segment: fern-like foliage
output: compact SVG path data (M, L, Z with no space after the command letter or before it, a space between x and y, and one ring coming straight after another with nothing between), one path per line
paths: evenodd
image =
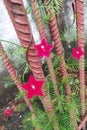
M45 1L44 4L44 5L46 9L47 10L51 11L53 13L58 14L62 6L63 2L63 0L57 0L59 1L55 0L47 0L49 1Z
M25 113L24 116L25 117L23 122L25 122L23 124L24 130L30 129L28 130L33 130L33 127L31 126L39 126L37 127L43 130L53 130L52 123L52 118L50 121L49 119L46 112L42 109L41 110L41 106L38 105L38 101L37 103L35 99L34 106L34 110L35 108L37 118L36 119L31 121L32 116L31 118L31 116L33 115Z
M23 130L33 130L33 128L32 117L31 113L28 113L24 114L23 120L24 118L23 123Z
M78 66L79 68L78 61L76 59L72 58L71 59L67 59L66 62L67 71L68 70L76 73L77 71L78 73Z
M61 9L63 4L63 0L58 0L60 1L54 0L49 0L47 3L45 0L43 4L41 0L37 0L39 6L40 12L42 19L44 25L48 25L50 20L50 15L47 15L46 10L48 10L52 12L53 13L58 14L59 13ZM29 4L28 5L26 8L26 10L27 14L32 13L32 9L31 4L29 0L27 0Z
M61 40L64 42L65 41L69 43L71 43L71 42L76 40L77 35L76 34L76 30L74 26L74 24L69 27L64 29L64 32L61 32Z

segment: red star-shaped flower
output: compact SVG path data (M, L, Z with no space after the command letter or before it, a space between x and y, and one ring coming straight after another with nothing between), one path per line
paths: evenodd
M82 51L81 47L76 48L78 49L73 48L72 51L72 57L73 57L79 60L84 53Z
M11 117L12 115L12 110L9 108L8 107L5 111L5 115L8 117Z
M39 45L35 45L36 50L37 48L38 53L38 57L44 57L42 56L46 57L49 57L50 55L51 50L53 49L53 45L52 44L48 44L46 40L47 39L42 39L41 43Z
M43 96L43 94L42 90L41 90L44 83L44 81L43 80L39 81L37 80L31 75L27 83L23 84L22 86L23 90L24 88L27 93L27 98L32 98L34 96Z

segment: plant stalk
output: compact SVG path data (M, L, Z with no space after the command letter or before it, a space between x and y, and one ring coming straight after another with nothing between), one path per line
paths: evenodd
M0 56L2 57L2 61L7 69L12 78L12 79L16 85L19 91L22 91L23 90L21 86L22 84L18 77L18 75L16 71L8 57L4 50L4 49L1 43L0 44ZM24 98L24 99L30 110L32 114L32 120L35 120L36 118L35 112L33 108L33 106L30 100L27 99L25 95ZM35 126L36 127L35 130L39 130L40 129Z

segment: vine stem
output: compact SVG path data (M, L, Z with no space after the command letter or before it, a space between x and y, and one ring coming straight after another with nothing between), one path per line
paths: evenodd
M85 125L85 124L87 121L87 114L83 119L81 123L79 125L77 130L81 130Z
M84 42L85 44L84 35L84 1L82 0L76 0L76 18L77 32L77 39L78 47L81 47L83 52L84 52ZM85 96L86 92L85 81L85 75L84 60L84 55L82 56L81 57L79 61L79 73L80 87L80 96L81 100L82 112L82 116L83 118L86 113L86 105Z
M36 1L37 0L30 0L32 7L34 15L36 22L40 35L41 39L45 38L46 40L46 37L43 25L41 17L39 7L38 9L38 5ZM56 118L55 113L53 112L51 112L55 114L51 114L53 115L49 118L55 117L53 121L53 126L54 130L59 130L59 126L57 121ZM47 67L50 67L50 70L49 68L50 72L52 70L53 70L52 61L49 59L50 62L48 62L47 60L49 66ZM56 80L55 77L53 78L52 76L55 76L53 75L51 75L51 77L53 82L54 79L55 79L54 84ZM56 90L59 88L55 88L58 86L54 86L54 89ZM58 90L56 93L59 95L59 94ZM52 74L54 72L52 71L51 73ZM51 68L50 65L50 64L51 62ZM54 112L54 107L53 110ZM46 101L46 100L45 99L45 101Z
M84 36L84 0L77 0L75 1L76 3L76 18L77 32L77 39L78 47L82 47L81 48L84 53L84 45L85 41ZM85 70L84 65L85 67L84 63L85 59L84 61L84 55L82 56L81 57L79 61L79 74L80 88L80 97L81 101L82 113L82 119L83 119L86 113L86 93L85 78ZM83 129L84 130L86 130L86 124L85 122Z
M35 0L31 0L31 4L33 9L34 15L36 21L36 25L37 24L40 35L41 39L45 39L44 38L46 39L46 35L44 29L41 17L39 8L37 2ZM52 81L54 86L54 90L57 97L59 97L59 94L58 87L55 75L53 69L53 67L52 62L50 57L47 61L46 59L49 70Z
M54 90L57 97L58 99L59 97L60 94L59 94L57 82L56 77L54 73L54 72L51 59L49 58L51 57L47 58L46 62L47 60L47 63L51 77L52 77L53 86L55 86L55 89Z

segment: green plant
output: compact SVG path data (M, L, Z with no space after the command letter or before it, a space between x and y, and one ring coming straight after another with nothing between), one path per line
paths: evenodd
M24 19L21 24L17 24L16 25L14 21L13 23L19 38L20 39L23 46L25 46L24 42L25 40L26 42L26 48L28 49L21 48L20 45L17 45L18 48L16 53L14 49L12 51L10 50L9 52L13 57L19 53L19 52L24 51L23 56L25 55L24 59L28 59L24 62L19 62L18 67L22 66L23 69L21 75L22 78L20 78L24 84L28 79L26 78L25 80L25 77L26 73L30 71L31 67L31 70L36 79L41 80L39 79L45 80L45 85L43 86L44 96L40 98L41 97L35 97L31 99L32 100L26 98L26 94L25 91L22 91L21 83L15 70L3 49L1 45L0 48L0 55L2 56L2 60L4 63L17 86L20 91L16 96L16 100L21 100L23 97L29 107L29 115L26 111L24 114L23 127L24 130L33 130L33 127L38 130L38 129L45 130L74 130L78 127L77 126L73 127L79 122L80 122L81 116L81 106L83 111L84 112L85 111L84 107L80 104L86 105L85 104L82 96L81 99L81 103L80 101L80 90L79 85L84 84L83 80L81 80L81 74L83 79L84 79L84 68L82 65L83 69L82 71L81 66L81 62L79 62L73 59L67 59L65 62L65 59L62 45L61 40L67 41L68 37L70 42L76 39L76 33L74 38L73 39L72 35L68 35L72 29L71 27L67 30L65 30L65 34L62 35L62 38L60 38L59 31L59 29L57 25L56 15L59 11L60 10L63 3L63 1L52 0L46 1L43 4L41 1L37 0L38 1L33 0L29 1L29 7L27 7L26 12L29 13L33 13L35 17L36 24L40 34L40 39L46 38L46 35L44 29L44 24L48 24L49 26L50 31L52 35L52 38L54 42L54 45L57 55L52 53L52 54L47 60L46 58L45 68L44 66L45 77L44 75L40 61L34 46L34 41L31 33L29 24L27 19L27 15L25 14L25 10L23 10L22 14L20 13L20 8L24 9L24 8L22 1L16 4L19 6L19 15L17 14L15 15L22 16L23 14ZM26 25L26 26L28 30L27 31L23 30L21 31L23 35L28 35L28 39L24 37L24 41L23 40L22 41L18 32L18 28L22 24ZM19 112L20 111L25 111L26 107L26 105L21 103L18 107ZM82 82L79 82L78 75L77 76L78 70L80 64L80 81ZM16 18L18 17L14 17L11 19L20 23ZM9 9L9 1L4 0L7 2L6 5ZM30 65L29 69L27 61L28 61ZM80 86L82 90L83 86ZM8 42L12 44L14 43L10 42ZM3 55L4 53L4 57L3 59ZM84 62L82 62L83 64L84 66ZM29 46L27 46L28 43ZM26 55L24 54L27 53ZM22 107L23 109L20 108Z

